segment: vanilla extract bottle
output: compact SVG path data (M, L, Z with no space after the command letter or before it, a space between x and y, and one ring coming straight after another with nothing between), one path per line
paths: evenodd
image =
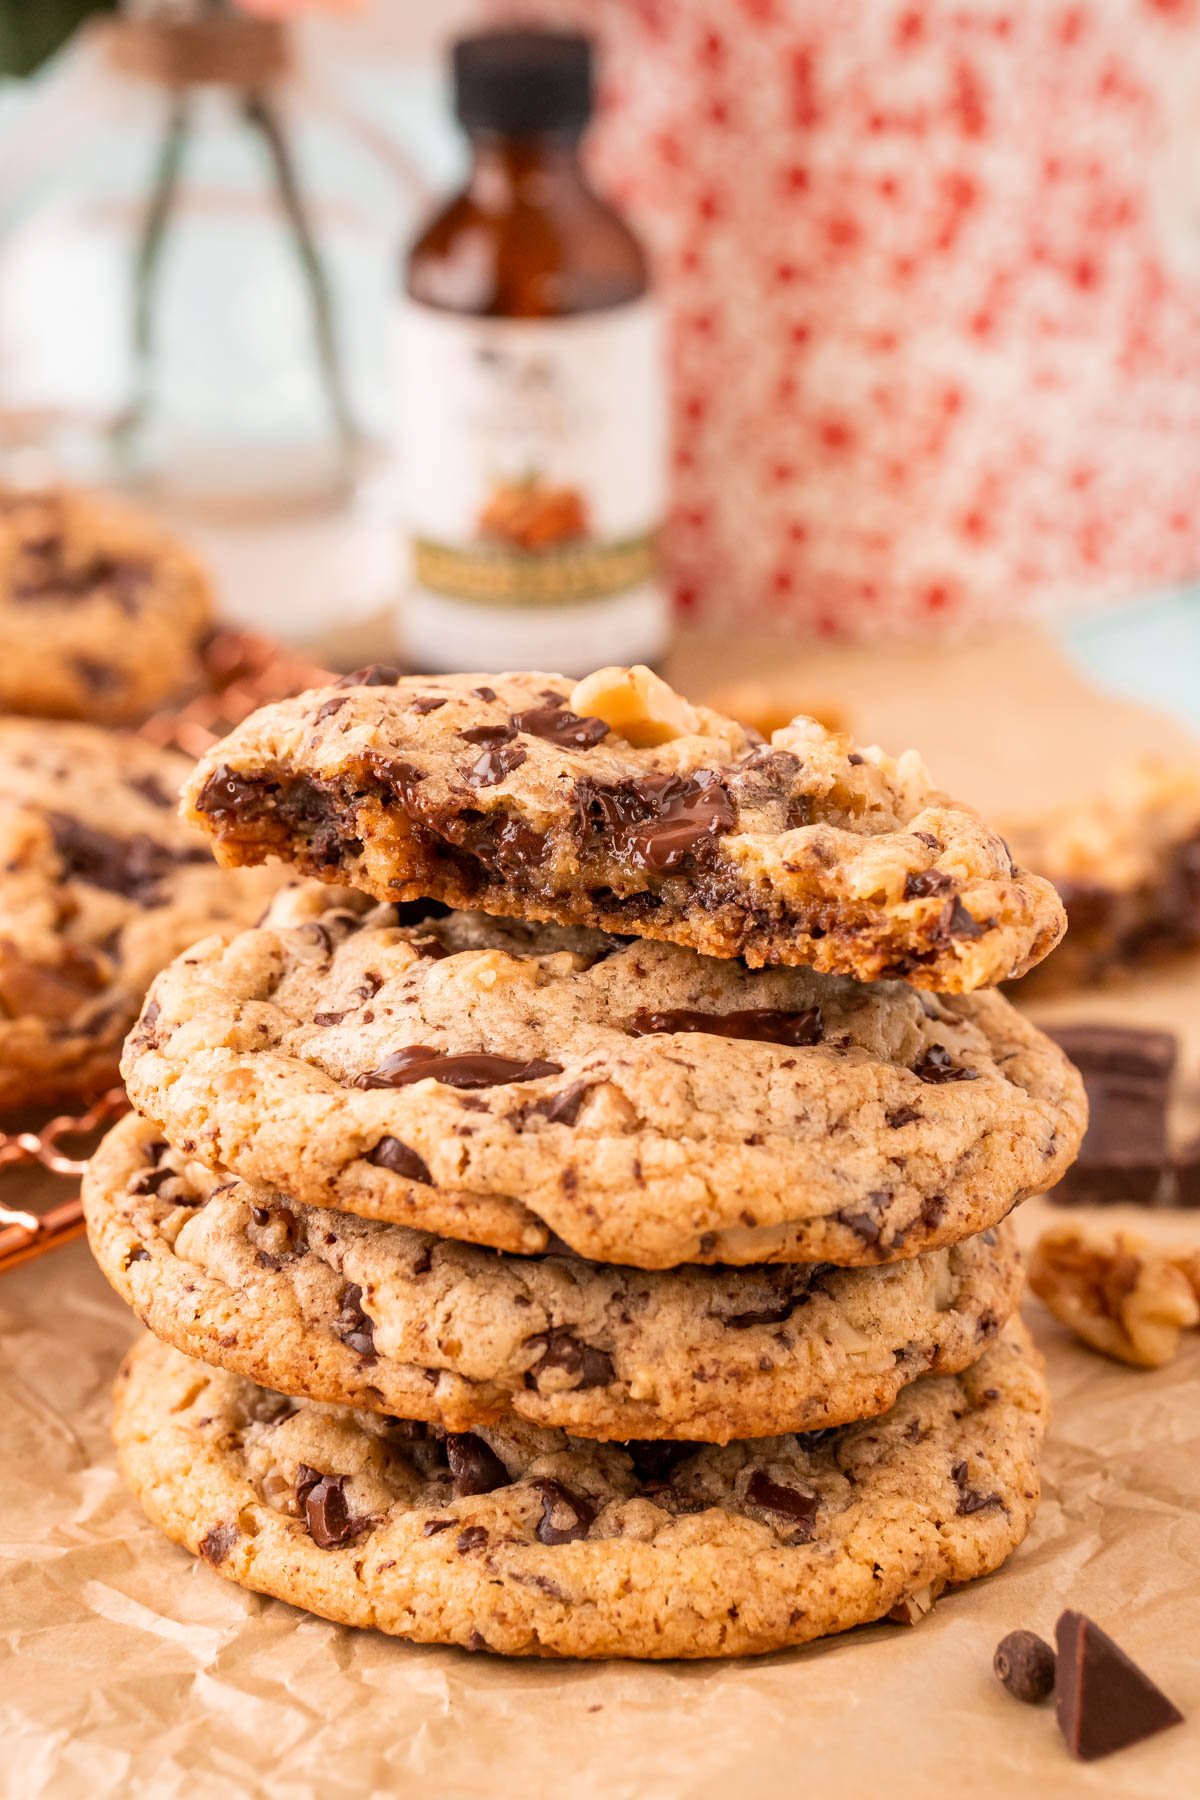
M665 503L667 421L660 320L641 246L621 217L589 186L579 154L593 104L593 52L585 35L515 30L466 37L452 51L456 113L470 141L471 161L464 185L424 230L408 254L396 330L400 483L411 572L400 629L408 662L430 671L540 667L580 675L601 664L659 661L666 644L669 609L658 566L658 541Z

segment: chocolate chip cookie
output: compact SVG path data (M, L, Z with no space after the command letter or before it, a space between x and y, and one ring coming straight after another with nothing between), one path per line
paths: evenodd
M1041 819L1016 827L1010 838L1019 854L1054 883L1066 906L1070 935L1037 972L1038 989L1094 983L1171 955L1200 949L1200 760L1193 766L1156 762L1140 763L1119 771L1095 799L1059 808Z
M153 1521L227 1579L345 1623L373 1627L407 1638L516 1655L661 1658L761 1654L871 1621L995 1569L1025 1536L1037 1503L1039 1448L1046 1424L1047 1396L1040 1360L1016 1321L971 1370L915 1382L884 1418L807 1436L784 1436L705 1447L664 1443L596 1444L517 1421L449 1437L413 1422L289 1400L228 1373L216 1373L147 1337L129 1354L117 1384L115 1434L125 1478Z
M28 490L0 488L0 711L118 724L134 722L200 678L199 646L213 623L208 577L192 554L148 517L112 499L64 489Z
M431 896L455 906L631 933L757 964L803 965L864 980L899 978L930 991L963 993L1023 973L1054 947L1065 925L1061 904L1049 883L1015 866L1004 842L967 811L936 791L914 752L895 759L801 717L763 743L756 733L719 714L691 706L646 669L613 669L575 684L546 674L406 678L378 669L260 710L203 759L188 790L189 815L211 834L220 860L234 865L279 855L306 871L392 901Z
M91 725L0 719L0 1107L86 1098L116 1080L122 1040L136 1018L152 975L201 936L248 926L282 882L278 870L228 871L216 867L206 843L176 816L178 788L190 765L185 758Z
M907 1262L859 1271L800 1264L729 1270L690 1268L651 1273L582 1261L574 1256L515 1257L313 1207L207 1170L168 1149L147 1122L131 1117L116 1126L94 1157L83 1187L92 1250L109 1281L157 1335L187 1353L281 1392L426 1420L457 1432L513 1414L530 1422L600 1439L650 1437L712 1441L819 1429L884 1412L904 1386L931 1370L955 1373L977 1358L1019 1304L1021 1265L1009 1226Z
M404 924L397 909L311 883L283 894L260 928L196 949L157 978L122 1064L131 1099L175 1147L312 1206L335 1207L517 1252L543 1252L555 1236L583 1256L659 1269L683 1262L827 1261L856 1266L916 1255L995 1225L1019 1199L1052 1185L1076 1152L1086 1117L1081 1081L1061 1051L997 993L935 998L901 983L863 984L801 968L754 971L674 946L461 912Z

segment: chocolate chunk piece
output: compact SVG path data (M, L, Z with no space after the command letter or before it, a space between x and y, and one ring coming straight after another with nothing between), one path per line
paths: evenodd
M977 1079L978 1072L954 1062L948 1050L943 1045L935 1044L929 1047L914 1067L913 1071L923 1082L933 1085Z
M237 1525L232 1522L224 1522L209 1529L200 1542L199 1551L202 1558L211 1565L217 1566L224 1560L238 1539L239 1533Z
M1171 1033L1139 1030L1117 1025L1085 1024L1048 1028L1048 1032L1080 1071L1089 1097L1089 1123L1077 1162L1053 1191L1055 1201L1071 1203L1130 1203L1152 1205L1160 1198L1167 1161L1167 1102L1178 1049Z
M582 717L567 709L561 700L555 703L514 714L512 723L516 730L558 744L577 749L592 748L609 734L609 726L603 721L594 717Z
M584 1342L567 1328L552 1328L547 1332L528 1340L528 1347L542 1350L539 1359L529 1370L527 1378L537 1385L539 1376L550 1371L559 1371L573 1378L573 1387L577 1390L606 1386L615 1379L615 1369L611 1357L599 1347Z
M128 838L118 838L68 814L48 810L46 817L56 850L67 873L82 882L129 899L139 906L151 907L162 899L162 883L173 869L188 864L209 864L212 859L203 845L181 849L166 845L140 832Z
M543 1059L522 1060L485 1053L448 1054L417 1044L391 1053L374 1069L356 1078L353 1085L365 1089L387 1089L401 1087L428 1078L459 1089L478 1089L510 1083L529 1081L562 1072L562 1065Z
M334 1329L343 1342L362 1356L373 1360L376 1355L373 1334L373 1323L362 1307L362 1288L357 1284L348 1284L343 1294L340 1309L334 1321Z
M470 1432L448 1435L444 1443L457 1498L488 1493L509 1484L510 1477L504 1464L482 1437Z
M1135 1744L1183 1720L1178 1709L1101 1628L1085 1615L1069 1609L1060 1616L1056 1626L1057 1661L1056 1684L1056 1716L1069 1751L1080 1760L1091 1761Z
M971 1483L968 1462L962 1461L952 1467L951 1476L958 1490L956 1509L957 1515L966 1516L995 1507L1003 1506L1003 1499L998 1493L985 1491Z
M528 1485L539 1492L542 1498L542 1513L536 1528L536 1535L543 1544L552 1545L568 1543L585 1537L595 1519L595 1509L589 1502L552 1477L533 1478Z
M764 1008L717 1013L682 1009L659 1012L639 1011L630 1020L626 1028L632 1036L677 1032L693 1032L744 1040L753 1040L791 1046L810 1046L821 1042L822 1021L819 1007L814 1006L797 1011Z
M935 869L930 869L910 874L905 881L904 895L906 899L922 898L946 893L953 885L953 877L946 872Z
M329 1550L343 1547L368 1528L369 1520L354 1520L349 1516L344 1493L347 1477L343 1475L323 1475L303 1464L299 1467L296 1491L297 1501L302 1510L309 1535L318 1548Z
M381 1138L365 1159L375 1166L384 1168L406 1179L426 1185L432 1185L432 1176L427 1165L417 1152L397 1138L389 1135Z
M581 842L601 839L612 854L635 867L661 874L682 867L706 839L731 830L736 822L736 809L720 773L703 769L689 776L669 775L646 776L606 788L585 780L576 784L576 796Z
M485 750L465 774L465 779L469 786L476 788L490 787L498 784L527 760L527 752L519 746L514 744Z
M1174 1170L1176 1186L1175 1203L1182 1207L1200 1207L1200 1136L1181 1147L1174 1160Z
M997 1677L1010 1694L1027 1704L1038 1704L1048 1698L1055 1685L1055 1653L1043 1639L1029 1630L1017 1630L1005 1635L994 1653L993 1666Z
M820 1504L819 1496L773 1481L762 1469L755 1469L746 1488L746 1498L749 1503L787 1519L800 1542L811 1541Z
M458 734L461 739L474 745L493 748L512 740L516 734L515 725L497 724L486 724L481 726L462 729Z

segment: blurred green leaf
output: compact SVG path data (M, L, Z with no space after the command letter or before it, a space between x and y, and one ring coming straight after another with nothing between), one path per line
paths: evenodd
M115 10L116 0L0 0L0 75L23 76L31 74L64 43L83 20L95 14Z

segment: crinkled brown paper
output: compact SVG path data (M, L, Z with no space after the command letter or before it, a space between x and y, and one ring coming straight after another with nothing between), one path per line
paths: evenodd
M602 1665L518 1662L414 1646L342 1628L236 1589L158 1536L122 1491L107 1438L108 1386L135 1327L78 1244L0 1278L0 1642L0 1779L8 1796L335 1797L410 1792L423 1780L437 1796L572 1800L889 1796L1192 1796L1200 1791L1200 1335L1164 1371L1127 1371L1076 1345L1031 1301L1027 1308L1048 1356L1056 1411L1040 1514L1031 1538L999 1575L943 1599L916 1629L881 1625L801 1651L738 1664ZM797 680L811 696L848 702L856 730L898 744L906 719L947 787L971 767L992 777L986 805L1029 795L1004 783L996 761L1042 770L1037 793L1088 777L1078 746L1171 744L1171 728L1091 697L1047 658L1039 663L1040 705L1028 710L1029 646L990 654L947 651L932 668L867 658L797 659ZM1065 1604L1093 1614L1186 1712L1187 1724L1096 1766L1074 1765L1059 1740L1051 1707L1026 1708L1007 1697L990 1673L993 1647L1006 1630L1027 1625L1048 1635ZM1056 1003L1055 1012L1165 1022L1184 1033L1187 1111L1200 1091L1200 973L1172 971L1096 1001ZM1200 1241L1200 1212L1150 1220L1158 1236ZM1054 1212L1040 1200L1019 1215L1029 1236ZM45 1178L25 1177L5 1197L45 1191ZM691 652L690 687L701 689L704 652ZM1040 730L1044 755L1009 740Z

